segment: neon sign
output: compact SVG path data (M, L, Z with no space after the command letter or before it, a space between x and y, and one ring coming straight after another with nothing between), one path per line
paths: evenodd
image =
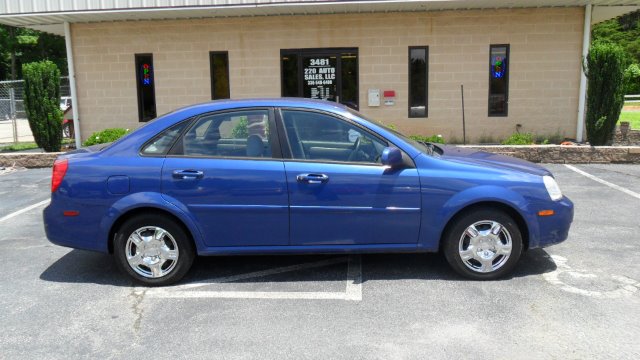
M504 59L500 56L496 56L493 61L492 64L491 71L492 77L496 79L500 79L504 77L505 73L506 65L505 63L506 59Z
M142 63L142 85L145 86L150 86L151 84L151 68L150 64L146 63Z

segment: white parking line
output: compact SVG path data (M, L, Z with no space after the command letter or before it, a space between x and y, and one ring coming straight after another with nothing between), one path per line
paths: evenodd
M343 257L283 267L237 275L215 279L205 282L149 289L146 293L146 297L159 298L224 298L247 299L295 299L318 300L335 300L362 301L362 273L360 256L354 257ZM346 282L346 288L344 292L284 292L238 291L224 291L192 290L204 286L262 277L282 273L321 267L347 262L348 267Z
M625 193L638 199L640 199L640 194L620 186L609 182L602 179L586 172L575 167L571 165L565 164L566 167L575 172L593 180L617 190Z
M35 204L34 204L22 209L9 214L1 218L0 217L0 222L10 219L19 215L27 212L41 206L49 203L51 201L48 199Z

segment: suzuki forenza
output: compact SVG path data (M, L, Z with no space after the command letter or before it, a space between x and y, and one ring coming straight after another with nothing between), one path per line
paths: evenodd
M253 100L219 101L187 107L160 117L112 144L81 149L59 156L53 167L51 204L44 210L45 231L51 242L64 246L113 254L119 269L145 285L164 285L176 282L188 272L196 255L290 254L307 253L442 252L453 269L470 279L495 279L511 272L525 250L551 245L566 240L573 217L573 203L562 194L552 174L544 168L522 160L461 148L416 142L341 105L332 102L295 99L259 99Z

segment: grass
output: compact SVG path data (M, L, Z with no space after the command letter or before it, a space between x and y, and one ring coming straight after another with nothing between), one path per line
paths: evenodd
M630 112L632 111L622 111L619 119L618 123L621 121L628 121L630 124L630 128L636 130L640 130L640 111Z
M32 142L22 142L24 143L20 143L8 145L0 147L0 152L12 152L25 150L36 149L38 148L37 144L36 144Z

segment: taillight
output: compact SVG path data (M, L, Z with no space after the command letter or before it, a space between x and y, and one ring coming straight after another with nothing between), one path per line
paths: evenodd
M61 184L67 171L68 167L68 162L67 158L62 160L57 160L54 162L52 175L51 192L55 192Z

